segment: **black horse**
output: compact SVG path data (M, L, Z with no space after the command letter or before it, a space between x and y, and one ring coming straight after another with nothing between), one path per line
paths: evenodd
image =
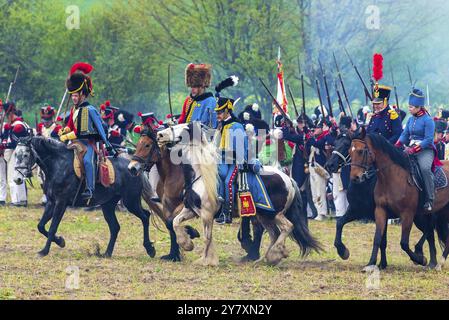
M52 241L62 248L66 246L64 238L56 235L58 227L68 206L85 207L87 202L78 195L84 182L77 178L73 167L74 155L73 150L68 149L66 145L58 141L41 137L29 137L20 139L15 152L17 157L16 168L16 183L21 183L23 178L32 176L32 168L35 163L44 171L46 177L43 188L48 200L42 217L38 225L38 231L48 238L45 247L38 253L42 257L48 255ZM110 158L115 170L115 182L108 189L97 183L94 195L89 205L93 206L100 205L105 219L108 224L110 232L110 239L104 257L111 257L120 227L115 211L118 202L122 200L124 206L142 221L144 239L143 244L149 257L155 257L155 249L149 238L149 221L150 213L141 207L141 198L143 185L142 177L135 177L130 174L127 168L130 161L122 157ZM51 219L51 225L48 233L45 226Z
M367 170L367 175L365 175L364 180L359 183L350 182L347 192L347 197L349 206L344 216L337 219L336 228L336 234L334 244L340 257L344 260L348 259L350 255L349 251L342 241L342 237L343 227L348 223L357 220L365 220L374 221L375 217L375 211L374 190L377 181L376 170L376 169ZM348 131L340 133L335 142L335 147L333 153L326 163L325 168L332 173L338 172L341 167L350 165L350 158L349 151L352 140L352 135ZM426 239L427 239L431 253L430 267L434 267L437 263L435 253L435 242L433 230L434 224L431 222L432 231L428 231L429 223L424 215L416 215L414 222L417 227L423 232L423 235L415 246L415 253L423 256L423 246ZM386 268L387 264L386 254L387 238L385 229L384 238L381 245L381 257L380 268ZM397 218L394 214L388 213L389 218Z

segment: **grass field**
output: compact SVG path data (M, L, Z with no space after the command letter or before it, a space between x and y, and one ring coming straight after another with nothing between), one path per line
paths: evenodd
M243 254L236 237L238 226L237 222L231 226L214 226L214 237L220 260L219 267L204 268L191 263L200 256L203 241L196 238L194 251L186 253L184 261L176 264L161 261L159 257L168 252L169 242L168 234L151 227L151 237L155 244L157 255L154 259L148 258L142 245L142 233L140 220L126 213L119 213L118 217L122 227L112 260L99 258L95 255L98 245L104 251L109 235L107 227L100 212L68 211L63 219L59 232L66 240L66 248L61 249L54 245L49 256L45 258L37 258L37 252L44 246L45 238L38 233L36 226L43 209L36 205L40 196L39 190L30 190L31 207L26 209L0 208L0 299L447 299L449 290L449 271L438 272L415 266L401 250L399 244L400 226L389 226L389 269L381 272L378 284L373 277L360 272L370 255L374 224L351 223L345 230L344 239L352 254L348 261L340 260L333 247L335 221L311 222L311 229L327 250L320 255L313 254L305 259L300 259L297 246L289 239L287 243L291 255L277 267L246 265L237 264L235 259ZM78 270L74 273L79 275L79 289L67 288L66 281L74 277L70 270ZM414 229L412 243L416 242L419 235ZM201 230L197 219L192 224ZM264 251L269 240L265 235Z

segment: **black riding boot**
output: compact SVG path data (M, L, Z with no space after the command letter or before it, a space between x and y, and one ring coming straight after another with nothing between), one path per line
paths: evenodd
M222 209L218 217L215 221L219 224L231 224L232 222L232 213L230 207L228 203L226 203L222 205Z

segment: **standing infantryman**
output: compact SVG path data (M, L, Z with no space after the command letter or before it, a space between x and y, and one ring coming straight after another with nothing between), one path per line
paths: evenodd
M417 89L413 89L409 98L409 110L412 116L408 120L405 128L395 146L400 147L405 146L405 151L410 155L415 155L419 165L424 183L425 197L424 210L428 212L432 211L434 196L435 198L434 181L434 175L432 170L436 153L435 147L433 142L435 129L435 125L432 119L424 107L425 101L425 97L421 90Z
M68 90L74 105L71 110L67 126L59 132L61 142L67 141L78 140L86 146L87 151L84 157L84 164L86 176L86 188L81 196L87 200L92 198L95 188L96 176L95 153L95 145L100 141L104 143L109 154L115 156L115 151L107 139L100 113L86 100L93 92L93 88L91 78L87 75L93 70L92 66L86 63L75 63L71 69L66 84Z
M373 89L373 99L372 101L374 113L367 116L368 123L367 130L367 134L376 133L381 135L393 144L397 141L402 132L401 118L397 111L389 107L389 99L392 88L384 85L381 85L377 82L383 78L383 57L379 54L375 54L373 58L373 77L375 81Z
M217 119L215 111L216 100L211 92L206 92L206 89L210 86L211 80L211 65L205 64L189 64L186 69L185 74L186 86L191 88L191 92L184 102L181 115L178 120L178 123L189 123L193 121L198 121L207 126L214 129L217 127Z
M7 171L8 183L10 188L11 204L14 206L20 206L27 207L27 193L25 183L25 181L18 185L13 181L13 174L14 176L16 158L14 152L19 139L28 135L28 130L30 127L26 124L21 116L21 111L16 109L15 103L11 102L5 103L4 109L6 113L7 123L3 126L2 142L0 145L0 149L4 150L4 158L7 164Z
M446 146L444 139L444 135L447 129L447 122L443 120L435 120L435 135L434 142L437 154L439 160L445 160L445 156L446 152L445 150Z

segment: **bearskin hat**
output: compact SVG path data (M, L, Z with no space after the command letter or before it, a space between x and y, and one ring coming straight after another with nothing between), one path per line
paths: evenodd
M187 65L185 72L185 80L186 86L190 88L197 87L201 87L208 88L211 83L211 76L212 66L208 64L196 64L190 63L192 64Z
M70 94L80 92L86 96L92 95L93 90L92 81L89 75L93 71L93 67L87 63L79 62L74 64L70 70L69 75L66 81L66 86Z
M347 129L351 128L352 122L352 118L349 116L342 116L340 119L339 123L339 127L342 129Z

